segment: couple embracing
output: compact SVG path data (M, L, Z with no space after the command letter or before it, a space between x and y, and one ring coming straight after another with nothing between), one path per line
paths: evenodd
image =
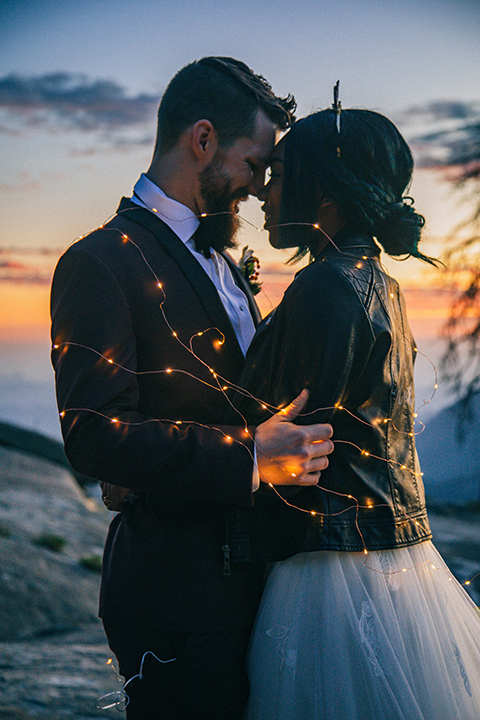
M159 107L157 139L151 166L135 185L132 198L122 200L114 219L71 246L58 263L52 287L52 352L66 453L75 469L101 481L107 502L116 510L105 545L100 610L107 637L126 682L122 694L128 720L367 720L378 717L418 720L472 720L480 715L480 622L472 602L448 571L432 545L414 440L413 367L416 352L399 286L381 267L380 252L434 262L417 248L424 222L406 195L414 168L410 150L394 125L380 114L364 110L341 110L340 104L294 122L294 99L276 97L267 81L238 60L209 56L182 69L168 85ZM262 200L272 247L295 249L297 258L310 254L311 262L296 277L279 306L262 322L247 280L225 251L234 246L239 203L251 194Z

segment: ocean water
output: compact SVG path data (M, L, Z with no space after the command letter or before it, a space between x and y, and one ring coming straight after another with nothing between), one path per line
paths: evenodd
M55 398L54 373L50 363L50 343L46 340L42 342L17 342L0 344L0 420L43 433L55 439L61 439L60 427Z

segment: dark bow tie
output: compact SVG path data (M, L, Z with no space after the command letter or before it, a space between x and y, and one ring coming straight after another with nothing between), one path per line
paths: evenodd
M199 237L198 233L195 233L194 238L195 246L198 252L203 253L206 259L210 259L211 255L210 247L210 243L208 242L207 238L203 238Z

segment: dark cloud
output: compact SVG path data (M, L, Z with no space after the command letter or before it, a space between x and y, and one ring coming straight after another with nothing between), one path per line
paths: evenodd
M60 248L52 248L30 247L19 248L0 246L0 284L33 285L48 285L51 281L56 258L58 258L63 250Z
M413 150L417 167L448 167L465 163L472 154L472 149L480 143L480 101L467 102L448 100L438 100L421 105L413 106L399 115L396 120Z
M133 137L126 137L110 134L101 137L97 137L95 145L90 145L85 148L74 148L69 151L70 157L89 157L104 153L107 151L117 151L134 150L138 148L147 148L151 151L155 141L155 133L149 133L148 135Z
M112 81L99 79L90 81L86 76L61 72L37 76L25 77L13 74L0 78L0 107L4 112L4 120L0 128L0 132L18 132L18 128L46 128L52 130L63 128L71 128L84 132L123 130L143 125L153 120L160 97L143 93L129 97L124 88Z
M475 113L475 108L478 103L447 100L437 100L421 105L412 106L403 113L406 115L427 118L431 121L440 121L456 119L467 119Z

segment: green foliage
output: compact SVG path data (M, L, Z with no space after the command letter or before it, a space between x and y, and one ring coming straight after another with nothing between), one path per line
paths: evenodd
M51 550L55 552L61 552L66 544L66 540L62 537L58 535L47 533L42 533L42 534L33 538L33 543L41 547L44 547Z
M102 560L101 556L94 554L88 556L84 556L80 558L80 564L87 569L96 572L101 572L102 568Z
M470 216L462 223L458 229L468 230L467 236L452 245L445 258L449 273L453 280L457 277L463 278L463 289L459 293L452 306L449 320L445 329L447 348L441 363L442 374L454 391L462 400L459 406L461 424L467 424L471 419L471 402L473 397L480 389L480 138L480 123L476 122L466 125L460 140L456 140L452 145L448 164L456 169L451 180L472 209Z

